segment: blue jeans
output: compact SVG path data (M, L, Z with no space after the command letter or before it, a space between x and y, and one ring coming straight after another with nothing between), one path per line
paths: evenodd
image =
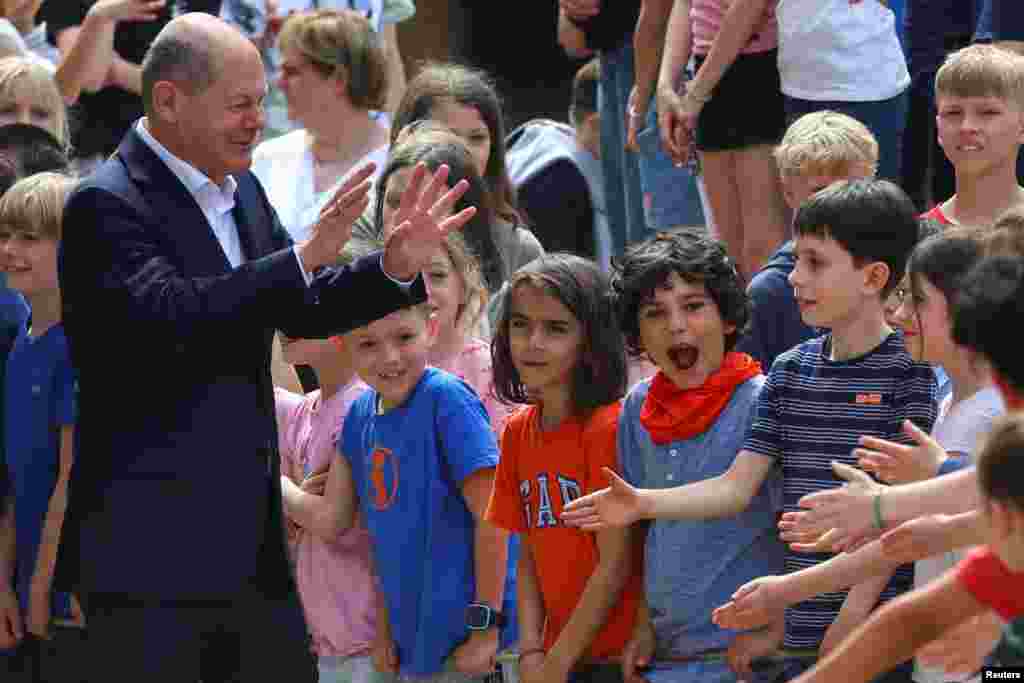
M825 101L812 101L786 97L786 114L789 123L808 113L824 110L831 110L846 114L864 124L874 134L879 146L878 176L896 183L900 183L900 165L902 141L906 125L909 92L905 91L896 96L886 100L865 102Z
M620 255L627 244L642 239L646 232L638 154L625 150L625 120L629 96L634 80L634 63L633 36L631 32L616 49L601 51L601 73L598 94L598 109L600 117L601 151L606 197L606 203L612 236L613 255Z
M651 233L682 226L704 226L706 223L696 177L689 167L676 167L661 143L656 111L653 100L648 110L646 127L636 135L640 150L640 174L646 225Z

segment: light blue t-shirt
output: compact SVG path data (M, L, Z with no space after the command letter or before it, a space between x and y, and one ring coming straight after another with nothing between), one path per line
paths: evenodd
M729 647L737 633L712 624L711 610L729 601L736 588L757 577L782 573L785 548L777 536L776 523L782 504L781 478L775 467L745 511L736 516L709 520L656 520L650 524L645 545L645 591L657 640L656 660L683 657ZM693 438L657 446L638 420L652 380L639 383L626 397L618 428L618 455L623 477L635 486L647 488L670 488L719 476L729 468L742 447L753 418L764 377L759 375L739 385L716 422L705 432ZM704 667L693 668L692 676L676 667L671 680L698 680L693 677L709 675Z
M446 659L467 636L464 608L475 599L474 521L459 488L462 482L476 471L497 466L499 449L485 408L471 387L457 377L435 368L428 368L404 404L377 415L378 392L370 389L355 401L343 425L339 448L350 464L360 510L371 536L375 563L399 657L401 675L427 677L444 671ZM505 613L509 615L510 595L506 595Z

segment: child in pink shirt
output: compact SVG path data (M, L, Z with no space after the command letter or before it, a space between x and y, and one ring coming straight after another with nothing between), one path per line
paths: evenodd
M292 523L290 536L297 583L318 661L321 682L380 683L385 679L374 671L370 661L370 652L374 641L377 610L380 605L372 564L368 531L360 524L334 538L324 539ZM275 397L283 475L310 492L319 492L331 463L337 456L335 443L352 402L368 387L355 376L350 352L342 336L328 340L282 339L283 359L289 363L310 365L316 372L321 388L303 396L276 387Z

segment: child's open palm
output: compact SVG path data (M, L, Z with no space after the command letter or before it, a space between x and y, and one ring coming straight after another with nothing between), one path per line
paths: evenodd
M565 508L561 518L567 525L580 527L585 531L597 531L610 527L626 527L641 518L641 497L639 491L617 475L610 468L604 467L603 471L609 478L610 486L572 501Z

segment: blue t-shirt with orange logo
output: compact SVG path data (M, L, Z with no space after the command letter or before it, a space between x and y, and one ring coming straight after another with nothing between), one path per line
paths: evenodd
M465 606L475 600L474 519L461 493L460 484L476 471L497 466L499 449L485 408L471 387L456 377L437 369L428 367L406 401L383 414L377 414L378 393L370 389L355 401L345 421L338 446L350 464L360 511L371 535L376 569L387 608L392 635L398 650L401 675L427 677L445 670L445 660L466 637ZM506 606L515 595L505 595Z

